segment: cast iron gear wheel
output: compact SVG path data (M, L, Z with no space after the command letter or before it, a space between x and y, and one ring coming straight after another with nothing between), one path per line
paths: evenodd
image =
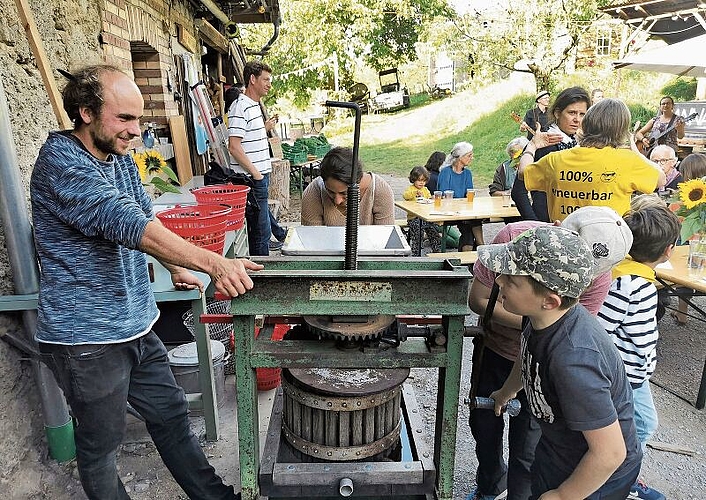
M310 331L323 337L345 340L371 340L379 338L393 327L395 323L395 315L377 315L373 316L351 318L348 322L344 316L334 322L331 316L304 316L303 318Z

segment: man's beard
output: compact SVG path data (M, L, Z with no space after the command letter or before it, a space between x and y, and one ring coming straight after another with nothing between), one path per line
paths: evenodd
M126 154L127 150L123 151L118 150L117 145L117 138L107 138L99 134L99 131L91 130L90 133L93 143L96 149L107 155L111 154L122 155Z

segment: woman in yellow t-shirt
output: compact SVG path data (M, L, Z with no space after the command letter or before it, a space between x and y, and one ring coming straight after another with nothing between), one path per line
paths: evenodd
M578 147L553 153L533 163L534 152L539 148L555 144L562 139L556 134L538 132L526 148L520 163L519 175L523 177L528 190L546 191L550 220L562 220L575 210L584 206L608 206L623 216L630 208L630 196L635 192L650 193L665 184L665 174L659 167L638 153L630 136L629 128L631 118L629 110L621 100L606 98L589 108L584 117Z

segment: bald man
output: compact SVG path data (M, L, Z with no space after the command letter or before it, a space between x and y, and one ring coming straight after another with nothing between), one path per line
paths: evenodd
M151 202L143 188L136 165L128 153L131 140L140 135L139 121L143 113L143 97L132 79L114 66L100 65L84 68L74 73L63 91L63 105L74 124L74 130L50 133L35 163L30 186L36 245L41 264L40 286L36 337L43 360L53 372L77 420L75 435L78 471L88 499L129 499L116 469L116 451L124 437L127 402L139 412L165 464L189 498L212 499L239 499L232 486L226 486L207 460L189 424L185 394L176 383L169 366L166 349L152 329L159 316L149 279L145 252L155 256L169 270L175 288L184 290L205 287L188 269L209 273L218 291L233 297L244 293L254 285L247 271L263 268L245 259L228 259L189 243L162 226L153 214Z

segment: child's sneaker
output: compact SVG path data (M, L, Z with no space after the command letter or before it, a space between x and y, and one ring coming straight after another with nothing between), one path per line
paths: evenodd
M661 493L656 490L649 487L645 484L643 480L639 479L631 488L630 492L627 498L630 500L666 500L666 497Z
M466 498L465 500L502 500L507 498L507 490L504 491L497 495L486 495L479 493L477 486Z

